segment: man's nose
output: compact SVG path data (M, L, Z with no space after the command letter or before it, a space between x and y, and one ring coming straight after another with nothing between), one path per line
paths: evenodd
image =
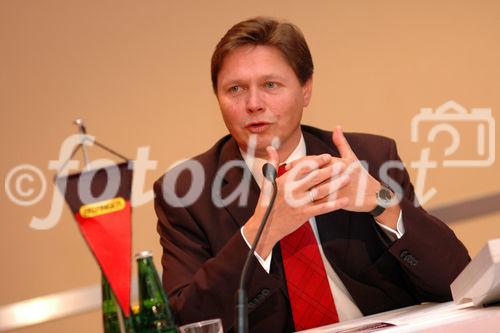
M247 111L250 112L256 112L261 111L264 109L264 105L263 100L259 93L258 89L255 89L251 88L248 93L247 96Z

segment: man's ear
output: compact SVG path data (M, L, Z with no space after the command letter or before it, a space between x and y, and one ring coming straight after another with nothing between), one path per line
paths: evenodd
M302 88L304 105L303 106L303 107L307 107L309 104L311 99L312 93L313 82L313 78L312 76L303 84Z

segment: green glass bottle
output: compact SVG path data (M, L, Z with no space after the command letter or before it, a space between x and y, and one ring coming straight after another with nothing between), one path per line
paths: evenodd
M133 318L132 312L131 312L129 317L125 317L122 312L122 314L124 323L125 332L128 333L138 333L138 330L135 329L135 326Z
M117 303L114 294L108 281L104 274L102 274L102 307L103 327L105 333L135 333L134 327L131 316L129 317L125 317L121 309Z
M139 253L135 256L138 266L139 300L139 311L140 333L174 333L178 332L173 319L172 313L170 309L167 297L162 286L157 272L153 262L151 251L144 251Z
M132 306L131 311L131 315L133 324L135 328L136 333L140 333L144 332L141 329L142 325L141 325L139 309L139 304Z

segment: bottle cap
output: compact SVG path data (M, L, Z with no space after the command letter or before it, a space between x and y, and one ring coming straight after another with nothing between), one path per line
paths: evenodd
M142 259L152 257L152 251L142 251L135 254L135 259Z

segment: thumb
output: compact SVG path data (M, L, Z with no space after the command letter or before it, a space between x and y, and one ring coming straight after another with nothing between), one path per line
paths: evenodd
M268 154L268 163L272 164L272 165L277 171L279 164L279 155L276 149L272 146L265 147Z
M261 188L261 205L266 206L269 204L272 191L273 191L273 186L271 182L267 178L265 174L264 177ZM272 165L276 172L278 168L279 162L279 157L278 153L274 147L268 146L266 150L268 154L268 163Z
M332 140L335 145L337 148L342 158L347 158L352 157L353 153L350 146L347 141L343 133L341 126L336 126L333 132L332 136Z

